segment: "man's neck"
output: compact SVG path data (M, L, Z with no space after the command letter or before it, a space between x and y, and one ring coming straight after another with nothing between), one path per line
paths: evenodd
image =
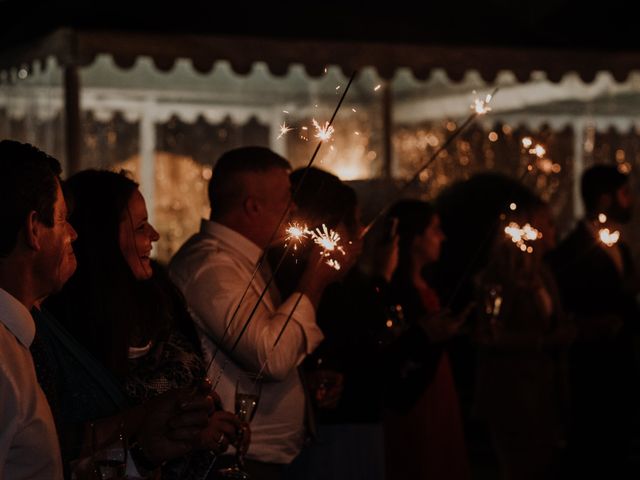
M0 287L9 293L19 301L29 310L30 310L42 295L38 295L36 286L36 282L30 270L26 268L17 268L20 266L19 262L14 262L5 259L0 264Z

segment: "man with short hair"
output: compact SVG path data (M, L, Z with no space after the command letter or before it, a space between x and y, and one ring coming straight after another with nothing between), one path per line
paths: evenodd
M35 303L61 288L75 270L75 257L71 246L77 235L67 221L66 203L62 194L59 177L61 170L59 162L33 146L5 140L0 143L0 282L0 426L0 478L57 480L62 478L62 468L57 435L49 406L37 380L29 347L35 335L35 326L30 311Z
M191 237L177 252L170 265L171 276L184 294L199 332L206 358L210 359L220 347L212 367L213 379L224 368L217 390L225 405L234 405L235 381L243 370L257 373L266 362L264 373L266 378L255 417L252 423L252 440L247 456L247 471L257 478L279 478L285 465L291 462L300 452L304 437L305 395L297 367L307 355L315 349L324 337L316 324L315 311L325 286L339 278L340 274L323 263L306 269L293 295L281 301L275 286L258 304L258 298L271 274L266 263L250 284L252 274L267 248L284 237L285 225L278 226L290 205L289 163L270 149L259 147L246 147L232 150L222 155L214 168L209 186L211 218L202 222L200 232ZM273 344L300 294L304 294L276 349L272 351ZM230 352L255 304L258 308L234 351Z
M581 190L586 215L550 255L549 259L557 278L564 306L576 323L577 335L569 357L569 371L571 394L571 418L568 437L569 469L572 475L600 475L614 479L627 472L631 430L638 390L638 370L635 364L633 338L637 331L640 311L636 302L637 280L630 252L623 240L605 243L600 237L600 230L617 231L630 221L633 203L628 176L612 165L595 165L584 172L581 181Z

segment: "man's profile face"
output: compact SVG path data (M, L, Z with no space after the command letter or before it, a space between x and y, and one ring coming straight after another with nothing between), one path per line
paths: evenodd
M77 265L72 243L77 238L77 234L67 220L68 216L67 206L60 185L58 181L54 206L53 227L45 227L40 254L39 271L45 281L51 288L51 294L59 291L73 274Z

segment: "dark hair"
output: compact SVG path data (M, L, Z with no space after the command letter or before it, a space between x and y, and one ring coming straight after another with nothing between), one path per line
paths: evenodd
M29 144L25 144L11 140L2 140L0 144L0 212L0 257L6 257L13 251L17 243L18 235L31 211L35 211L41 222L50 227L54 225L54 208L56 197L57 185L61 171L60 163L54 158L44 152Z
M629 178L627 175L619 171L617 167L613 165L594 165L588 169L582 174L581 181L581 194L587 213L593 213L598 206L598 200L602 195L613 194L620 188L628 182Z
M317 168L312 167L299 169L291 173L290 178L292 185L292 189L296 194L295 201L297 208L295 216L310 228L316 228L324 224L329 228L334 229L341 223L348 229L350 234L356 234L357 221L356 217L357 197L355 191L350 187L344 184L337 176ZM295 256L289 256L279 268L276 280L281 293L286 297L296 289L301 276L306 268L308 257L312 242L307 242L296 250ZM269 259L273 265L277 265L284 252L285 246L273 248L269 252ZM302 188L296 189L303 181Z
M328 172L314 167L298 169L291 173L290 178L292 186L292 191L296 192L295 203L297 207L297 215L306 221L315 222L317 225L307 225L311 227L316 227L323 223L330 228L335 228L342 222L354 234L357 226L356 216L357 198L355 191L349 186L345 184L336 176ZM302 188L298 189L298 185L303 182Z
M387 218L398 218L397 233L399 237L399 266L408 267L410 262L411 248L414 237L421 235L430 224L436 212L433 206L427 202L416 200L403 200L394 204L387 214Z
M416 200L401 200L393 205L387 214L387 218L398 218L397 231L399 239L399 253L398 264L391 281L390 290L392 298L403 306L405 316L413 322L425 309L411 277L411 251L414 238L424 233L425 229L430 225L436 213L434 207L428 202Z
M119 240L119 228L121 220L128 210L128 203L138 184L124 174L101 170L86 170L71 177L65 184L73 206L70 222L79 235L74 247L78 264L77 270L59 294L51 298L48 306L73 335L121 380L126 375L129 342L133 334L146 335L162 319L154 318L157 299L154 294L152 282L136 280L120 249Z
M243 147L227 151L219 158L213 170L211 179L208 185L208 193L211 209L211 218L220 218L240 202L243 194L238 179L239 174L254 172L266 172L271 169L276 168L287 170L291 169L289 162L284 158L266 147L250 146L252 147Z

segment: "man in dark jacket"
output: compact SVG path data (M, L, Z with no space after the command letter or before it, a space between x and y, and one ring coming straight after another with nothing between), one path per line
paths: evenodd
M548 258L556 275L566 310L573 315L577 328L577 337L570 353L570 376L572 403L572 412L569 424L568 467L572 474L584 471L588 475L621 473L629 470L628 458L638 379L633 342L640 314L636 300L638 285L629 249L622 239L618 240L615 233L630 220L633 200L627 175L619 172L615 166L597 165L585 171L581 181L581 189L586 215Z

